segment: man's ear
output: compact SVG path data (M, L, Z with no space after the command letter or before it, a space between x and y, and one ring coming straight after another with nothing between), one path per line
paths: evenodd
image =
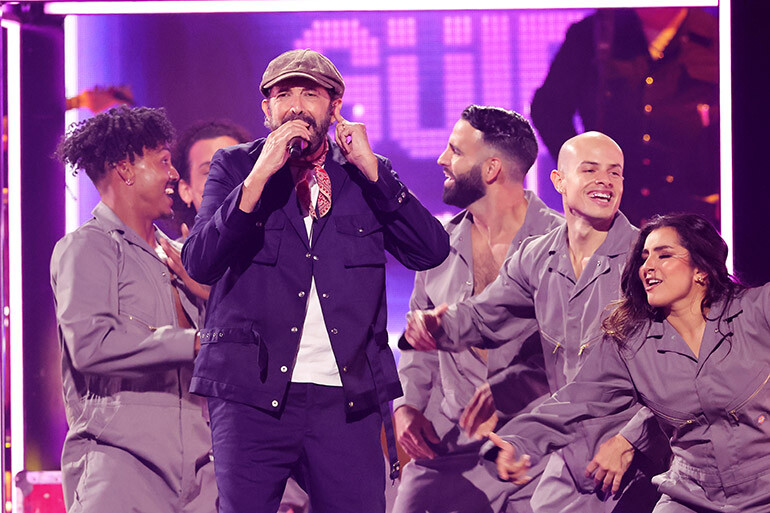
M126 185L131 186L134 184L135 174L134 168L132 164L126 159L123 160L113 165L113 168L120 178Z
M330 103L330 109L332 113L332 119L336 120L341 116L342 98L337 98Z
M193 196L191 188L187 181L183 179L179 179L177 187L178 193L183 202L189 207L192 205Z
M494 182L502 171L503 163L499 157L489 157L484 163L484 172L483 176L484 180L487 184Z
M265 116L269 118L270 116L269 101L270 100L266 98L262 100L261 105L262 110Z
M556 190L559 194L564 194L564 190L562 186L563 176L562 178L561 174L559 170L555 169L550 172L550 178Z

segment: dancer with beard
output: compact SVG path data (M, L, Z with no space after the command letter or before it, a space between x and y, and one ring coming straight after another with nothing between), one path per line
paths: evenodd
M394 513L410 513L420 511L467 512L531 511L529 502L535 482L522 488L497 479L477 462L483 436L496 427L498 416L468 435L460 425L471 415L462 413L478 388L484 387L491 394L498 391L495 380L496 372L504 368L516 375L515 393L504 386L496 399L503 419L522 411L532 401L549 392L539 337L534 329L520 353L512 359L507 348L487 350L471 348L459 353L403 351L399 363L399 372L405 396L394 401L394 423L399 443L414 461L406 465L394 507ZM443 192L443 202L465 209L448 222L445 228L450 235L451 255L437 268L417 273L410 305L411 310L429 309L444 303L454 303L478 294L495 279L504 260L514 252L527 237L543 234L563 223L563 217L548 207L532 192L524 189L523 179L537 157L537 141L530 124L517 113L499 108L471 105L463 111L438 162L447 177ZM440 406L425 411L433 394Z
M265 121L271 132L265 139L220 150L214 156L197 221L182 251L183 262L192 277L212 286L205 329L201 331L202 346L195 369L191 390L208 397L221 512L276 512L287 478L293 474L308 491L313 513L385 512L384 484L380 431L384 420L393 479L399 472L388 402L402 394L386 330L385 249L409 269L423 270L438 266L449 253L448 237L441 225L399 181L388 160L372 153L363 124L347 122L340 113L345 85L336 67L324 56L311 50L293 50L276 57L268 66L260 84ZM333 117L336 123L334 142L326 136Z

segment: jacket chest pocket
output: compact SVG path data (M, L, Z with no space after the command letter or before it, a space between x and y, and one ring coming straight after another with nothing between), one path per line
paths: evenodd
M381 224L372 213L354 215L334 217L335 227L339 237L340 249L345 267L374 266L383 266L386 262L386 257L384 251L384 237Z
M265 221L259 221L257 224L258 234L257 232L256 252L252 260L254 263L266 265L275 265L278 259L282 236L286 220L284 217L273 215Z

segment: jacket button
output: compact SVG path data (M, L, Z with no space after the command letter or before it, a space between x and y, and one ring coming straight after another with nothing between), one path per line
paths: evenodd
M262 221L258 221L256 224L257 227L261 228L263 226L263 222Z
M312 255L314 256L312 257L314 261L318 261L319 259L320 258L316 255Z
M297 296L301 298L305 296L305 292L304 291L300 291Z
M280 370L282 373L286 373L288 370L287 366L281 366Z
M364 229L362 228L358 228L358 232L361 233L365 232L364 231Z
M351 400L348 404L348 407L351 408L354 406L354 402L352 401Z
M311 256L311 253L307 252L309 253L306 253L305 257L307 258L311 258L312 254Z
M296 327L292 327L290 331L293 333L294 333L298 332L298 328L295 326Z
M327 293L322 293L322 298L327 299L329 298L329 294Z
M336 335L337 333L338 335L338 329L336 328L332 328L330 331L331 333Z
M348 368L347 366L343 366L342 371L344 372L342 373L346 373L348 372Z
M277 408L279 404L277 400L273 400L271 403L271 405L275 408L276 406Z

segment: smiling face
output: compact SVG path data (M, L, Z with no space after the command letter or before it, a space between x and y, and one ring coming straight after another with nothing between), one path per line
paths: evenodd
M643 260L638 272L647 296L647 300L650 306L663 309L667 312L694 307L699 311L705 292L706 276L692 264L689 252L682 245L677 232L673 227L666 226L654 230L647 236L641 256Z
M270 96L262 101L262 106L266 119L266 124L270 130L274 130L286 122L299 119L308 123L311 134L311 140L303 153L309 155L316 151L323 143L331 123L332 114L337 104L342 102L339 98L332 101L327 90L317 83L307 78L296 77L284 80L273 86L270 92Z
M146 219L151 221L161 217L171 216L172 212L174 186L180 177L171 162L171 154L167 145L154 149L145 148L142 156L135 156L133 164L127 163L133 175L133 185L126 188L125 193L132 195L131 202L136 213Z
M557 191L562 194L565 215L585 218L592 222L604 223L611 222L618 210L623 192L623 170L624 160L622 151L612 139L597 132L589 132L575 137L566 142L559 154L558 170L552 171L551 178Z
M482 132L476 129L468 122L461 119L455 125L445 150L439 157L437 162L443 169L446 178L444 185L442 199L447 204L462 208L466 208L486 194L486 185L482 177L482 164L487 155L486 155Z

